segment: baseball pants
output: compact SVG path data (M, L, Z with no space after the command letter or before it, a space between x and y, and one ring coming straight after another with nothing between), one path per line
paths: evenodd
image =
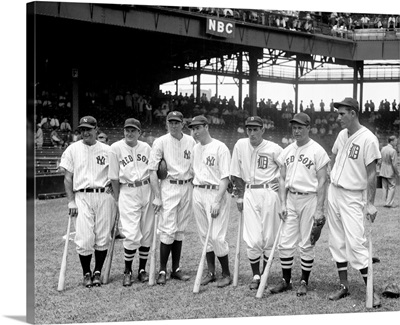
M393 206L394 202L396 185L396 178L388 178L382 177L382 181L383 197L386 206Z
M231 201L230 195L226 192L221 202L221 206L219 214L215 219L214 217L213 225L210 234L210 239L207 245L207 252L213 251L217 257L221 257L227 255L229 251L229 245L225 239L228 227L229 219L230 199ZM202 245L204 245L208 229L209 224L211 220L210 208L216 196L217 190L210 190L208 189L195 187L193 190L193 212L198 229L198 231Z
M75 242L77 246L77 250L78 254L85 256L93 254L94 250L98 250L100 251L108 249L111 238L110 233L113 225L116 212L116 205L112 195L106 192L100 193L95 193L75 192L75 201L78 208L78 215L76 219L76 231Z
M364 233L364 215L363 211L366 201L366 191L350 191L330 184L328 191L328 206L327 210L328 216L328 225L330 234L329 239L329 248L335 262L344 262L348 261L352 267L358 270L362 269L368 266L368 249L363 245L367 242Z

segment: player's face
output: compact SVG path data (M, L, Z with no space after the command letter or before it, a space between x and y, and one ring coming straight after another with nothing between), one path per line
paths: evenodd
M97 132L96 128L91 128L81 127L79 129L83 142L88 145L93 145L96 141L97 136Z
M125 140L128 145L136 145L139 137L140 135L140 131L137 129L133 127L126 127L125 129L124 127L124 132Z
M337 119L343 129L346 128L350 128L348 127L352 124L354 117L354 112L352 111L347 110L344 106L342 106L338 108L338 117Z
M245 128L250 141L251 145L255 147L259 145L262 141L263 139L264 128L255 126L250 126Z
M205 125L197 125L192 127L192 132L193 138L197 141L198 141L202 143L205 138L206 138L207 134L207 129Z
M308 126L302 125L297 123L293 123L292 126L292 134L293 138L297 141L298 145L301 145L306 143L309 138L309 133L310 127Z
M177 138L181 137L183 127L183 123L182 122L174 121L169 121L167 122L168 130L171 135Z

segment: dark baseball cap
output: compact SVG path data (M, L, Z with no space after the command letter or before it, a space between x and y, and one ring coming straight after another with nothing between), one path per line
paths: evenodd
M258 116L250 116L252 117L248 117L245 123L245 126L252 126L263 127L264 125L263 120Z
M80 119L80 122L78 128L84 127L89 128L96 128L97 126L97 121L94 117L90 116L85 116Z
M141 130L141 125L140 121L136 120L138 119L133 118L129 118L125 120L124 128L129 127L133 127L139 130L140 132Z
M202 115L201 115L193 117L193 118L188 126L190 128L196 125L199 125L208 124L208 121L206 117Z
M335 108L339 108L340 106L344 106L349 107L357 112L359 111L359 105L357 100L353 98L349 97L346 97L343 101L339 102L334 102L334 104L333 104Z
M301 112L294 115L293 119L290 120L290 123L297 123L302 125L309 126L310 124L310 116L305 113Z
M169 113L167 117L167 121L176 121L183 122L183 116L181 112L177 111L173 111Z

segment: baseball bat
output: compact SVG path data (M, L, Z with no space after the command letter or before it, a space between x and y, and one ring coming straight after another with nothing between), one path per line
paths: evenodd
M276 247L277 244L280 236L282 224L283 224L283 220L281 218L280 222L276 237L271 251L268 260L267 264L265 268L261 277L260 283L256 295L257 298L262 298L263 294L267 281L273 258Z
M62 292L65 288L66 269L67 265L67 258L68 252L69 240L71 224L71 216L69 216L68 221L67 232L65 242L63 255L62 259L60 272L58 286L57 290Z
M198 293L200 288L201 281L204 265L205 260L207 251L207 246L209 239L211 231L214 218L211 218L208 229L201 257L196 277L194 284L193 293Z
M373 268L372 253L373 255L372 248L372 226L370 223L369 236L368 234L369 248L368 271L367 278L366 299L366 308L373 308Z
M118 208L117 207L117 211L114 225L112 231L112 238L108 251L105 263L104 270L102 278L102 283L106 285L109 281L110 273L112 262L114 248L117 230L118 229L119 217L120 217Z
M149 271L149 285L153 285L155 284L155 280L156 260L156 249L157 233L157 229L158 213L156 213L154 217L155 219L154 223L153 236L152 244L151 249L151 255Z
M239 269L240 261L240 247L241 239L243 235L243 221L244 223L243 216L243 210L240 215L239 225L238 230L236 246L235 258L234 269L233 281L233 285L235 288L238 284Z

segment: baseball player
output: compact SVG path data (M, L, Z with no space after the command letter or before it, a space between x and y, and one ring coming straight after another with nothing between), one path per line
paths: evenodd
M279 166L277 161L278 157L282 151L282 148L274 142L263 139L264 129L263 122L261 118L257 116L252 116L246 119L245 125L248 139L239 139L234 146L230 169L230 174L233 182L238 191L238 195L237 206L239 211L243 211L244 220L243 237L247 245L247 255L249 259L253 274L253 278L250 284L250 289L254 290L258 288L260 281L260 260L263 256L265 269L269 254L272 248L279 225L279 214L281 207L277 191L279 179Z
M377 214L377 210L374 205L376 186L376 161L381 158L378 141L375 135L359 123L359 105L356 99L348 97L341 102L335 102L334 107L338 109L338 119L343 130L338 135L332 148L331 169L330 177L331 181L328 191L328 207L329 247L334 260L337 266L340 282L340 290L329 296L329 300L337 300L349 295L349 286L347 276L347 266L349 261L352 267L360 271L365 283L367 283L368 264L369 251L364 245L366 241L364 230L364 210L367 219L373 222ZM379 297L374 292L373 307L380 307Z
M145 142L138 140L141 132L141 123L132 117L125 120L124 129L124 138L116 142L111 145L110 160L110 164L108 176L111 181L115 199L119 207L120 217L122 227L124 254L125 268L123 282L123 286L132 286L132 263L137 250L139 254L138 281L145 282L149 280L148 274L145 269L153 237L154 217L154 210L151 204L153 197L150 184L148 166L151 147Z
M193 147L193 169L194 173L193 186L193 211L201 241L203 245L206 237L209 224L212 217L214 219L207 248L206 256L208 267L208 274L201 280L201 285L207 285L208 283L216 281L215 264L215 257L216 255L222 267L222 278L218 280L217 287L224 287L230 285L232 282L229 269L229 261L228 257L229 247L225 239L228 227L230 202L230 196L227 190L229 182L229 172L231 155L227 146L220 141L212 138L209 133L209 127L207 118L201 115L194 117L189 125L192 131L194 139L199 142Z
M179 266L184 232L192 212L192 193L193 189L192 182L193 175L192 166L192 157L195 140L190 136L182 132L183 126L183 115L178 111L172 111L167 116L167 127L169 132L155 140L151 151L149 165L151 186L155 197L153 201L153 205L156 213L161 211L158 228L160 232L160 270L157 280L157 284L165 285L166 281L166 268L170 252L172 256L172 267L171 278L184 281L189 280L189 276L183 274ZM168 173L167 178L159 182L157 175L157 171L159 163L163 157L167 165Z
M293 117L290 121L295 142L286 147L278 158L278 162L281 166L280 175L281 217L284 222L282 226L278 247L282 270L283 280L275 287L270 290L271 293L277 293L292 289L291 272L297 246L300 252L302 274L297 296L306 295L309 277L314 261L315 255L314 251L315 243L311 241L310 237L314 223L325 222L324 211L324 206L327 184L327 166L329 162L329 157L323 147L309 137L310 127L310 117L306 113L300 112Z
M101 272L110 242L110 233L116 212L116 206L112 194L112 190L108 176L110 146L101 143L96 140L97 130L97 120L91 116L85 116L80 119L79 129L82 139L68 146L62 155L60 165L65 173L64 183L67 196L69 213L72 217L76 217L76 233L75 240L84 276L83 284L87 287L101 286ZM90 267L93 251L95 255L95 264L93 276Z
M380 170L379 174L382 178L383 198L385 202L384 207L389 208L393 207L395 195L396 183L396 177L400 176L400 172L397 166L397 151L396 151L398 139L393 135L388 138L388 144L382 148L381 153L382 158L379 163Z

